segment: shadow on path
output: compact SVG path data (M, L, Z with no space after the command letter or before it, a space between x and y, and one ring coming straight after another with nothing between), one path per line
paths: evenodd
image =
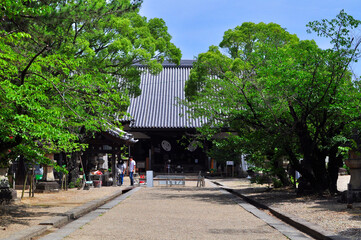
M162 189L159 193L152 195L148 200L152 199L156 201L162 199L187 199L199 201L203 202L219 204L226 205L231 205L235 204L228 196L223 194L216 188L206 188L184 187L162 187Z
M14 224L29 225L29 219L39 218L45 216L55 216L56 214L45 211L41 211L43 207L34 207L23 205L1 205L0 208L0 226L4 227L8 227L9 225ZM34 211L34 208L38 210Z

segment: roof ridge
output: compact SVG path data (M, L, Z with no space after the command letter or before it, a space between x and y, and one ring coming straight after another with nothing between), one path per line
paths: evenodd
M193 67L193 63L197 60L193 60L183 59L184 60L180 60L180 64L178 65L169 61L165 60L162 65L162 66L167 68L174 67L178 67L191 68ZM142 67L146 67L145 65L141 64L134 64L135 66Z

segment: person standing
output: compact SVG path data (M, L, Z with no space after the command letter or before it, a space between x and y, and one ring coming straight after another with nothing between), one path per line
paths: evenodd
M134 157L129 157L129 169L128 167L130 181L130 185L133 186L134 184L134 175L135 171L136 163L133 158Z
M122 186L125 172L126 168L126 166L123 160L119 161L117 165L118 175L118 181L117 185L120 186Z

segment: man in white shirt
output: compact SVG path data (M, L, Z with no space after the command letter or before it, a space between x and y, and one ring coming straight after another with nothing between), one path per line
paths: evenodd
M125 173L126 167L126 166L123 160L119 161L116 167L118 172L118 180L117 184L118 186L122 186L123 182L123 178Z
M134 175L135 171L136 163L133 159L133 157L129 157L129 169L128 167L130 182L132 187L134 184Z

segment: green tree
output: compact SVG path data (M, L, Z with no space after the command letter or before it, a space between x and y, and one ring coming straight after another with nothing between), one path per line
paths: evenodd
M220 44L225 54L217 47L211 46L208 52L199 55L186 86L187 105L191 107L194 117L206 116L210 122L209 126L221 125L235 129L244 140L240 146L244 152L254 156L260 155L268 158L277 157L283 154L289 158L292 166L302 174L305 184L300 187L310 186L313 190L321 192L326 189L336 192L337 171L342 162L338 149L346 141L351 129L361 116L359 111L360 95L356 80L352 81L348 68L350 63L357 59L359 42L354 42L349 30L357 28L361 22L341 11L337 17L330 21L313 22L309 24L309 30L332 39L333 48L324 50L319 48L314 41L300 41L295 35L291 35L277 24L247 23L225 32L223 40ZM325 159L328 155L330 163L326 166ZM302 164L298 163L300 158L303 158Z
M141 71L135 64L146 65L151 73L158 73L162 68L161 64L165 59L178 63L181 57L180 50L171 43L171 37L163 20L156 18L148 20L138 14L142 1L116 0L44 0L40 1L30 0L5 0L0 3L1 18L0 23L0 125L0 161L5 162L9 159L9 148L14 156L23 155L29 160L48 161L41 157L46 153L65 151L69 152L78 151L86 147L83 143L84 138L96 132L120 125L117 120L123 116L129 104L129 97L140 95L139 87Z

